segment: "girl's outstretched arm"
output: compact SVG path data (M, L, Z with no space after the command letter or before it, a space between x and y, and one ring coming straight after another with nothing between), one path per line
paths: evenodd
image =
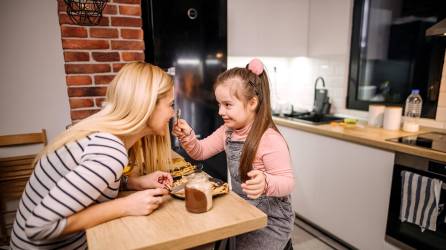
M180 119L174 127L173 133L177 136L182 146L191 157L196 160L204 160L209 158L223 151L224 151L225 135L225 128L226 127L222 126L215 131L210 135L204 139L200 140L197 139L197 136L193 130L187 123L185 120Z

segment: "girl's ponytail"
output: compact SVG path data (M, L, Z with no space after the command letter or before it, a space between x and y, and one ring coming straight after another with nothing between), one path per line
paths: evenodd
M272 128L277 131L278 130L272 119L269 82L267 74L260 60L254 58L247 66L247 68L250 72L251 76L256 75L255 80L254 87L258 100L257 114L256 115L249 133L246 139L241 157L239 170L242 182L244 182L250 178L246 174L252 170L252 165L261 139L263 135L268 128Z

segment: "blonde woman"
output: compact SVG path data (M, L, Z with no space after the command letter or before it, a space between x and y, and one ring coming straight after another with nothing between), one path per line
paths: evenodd
M128 64L121 69L108 88L104 109L81 121L61 134L36 157L35 169L27 184L21 199L12 231L10 244L12 249L83 249L87 247L84 229L124 216L149 214L168 198L168 193L162 186L173 182L169 173L154 170L166 169L170 159L170 143L168 129L168 123L174 114L174 99L172 79L158 67L145 63L138 62ZM123 169L128 163L128 151L131 152L140 172L152 174L122 178ZM119 189L124 184L128 189L141 190L126 197L116 199ZM142 164L143 159L146 170Z

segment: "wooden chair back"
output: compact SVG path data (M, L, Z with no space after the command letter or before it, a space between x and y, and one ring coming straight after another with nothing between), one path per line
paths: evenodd
M18 134L10 135L6 135L0 136L0 147L18 146L22 145L41 144L47 145L47 139L46 130L42 128L42 131L37 133Z
M10 231L15 218L15 214L19 200L24 190L26 184L34 168L32 164L36 155L37 154L32 154L28 155L23 155L8 157L4 157L0 158L0 185L2 189L0 193L0 221L1 225L0 244L9 244ZM42 129L42 131L37 133L33 133L9 135L0 136L0 148L23 146L37 144L47 145L47 138L45 129Z

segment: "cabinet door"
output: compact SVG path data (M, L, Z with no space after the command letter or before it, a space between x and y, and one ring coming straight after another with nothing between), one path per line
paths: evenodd
M308 52L309 56L340 55L349 54L350 41L351 19L353 5L352 0L337 0L333 1L321 0L311 0L310 2Z
M263 56L284 57L307 56L307 51L308 18L309 8L309 0L279 0L275 1L267 0L228 0L228 56Z
M385 249L385 233L394 158L394 153L336 139L279 126L280 130L286 139L288 143L292 158L295 172L295 188L293 194L293 206L296 213L350 244L360 249Z

